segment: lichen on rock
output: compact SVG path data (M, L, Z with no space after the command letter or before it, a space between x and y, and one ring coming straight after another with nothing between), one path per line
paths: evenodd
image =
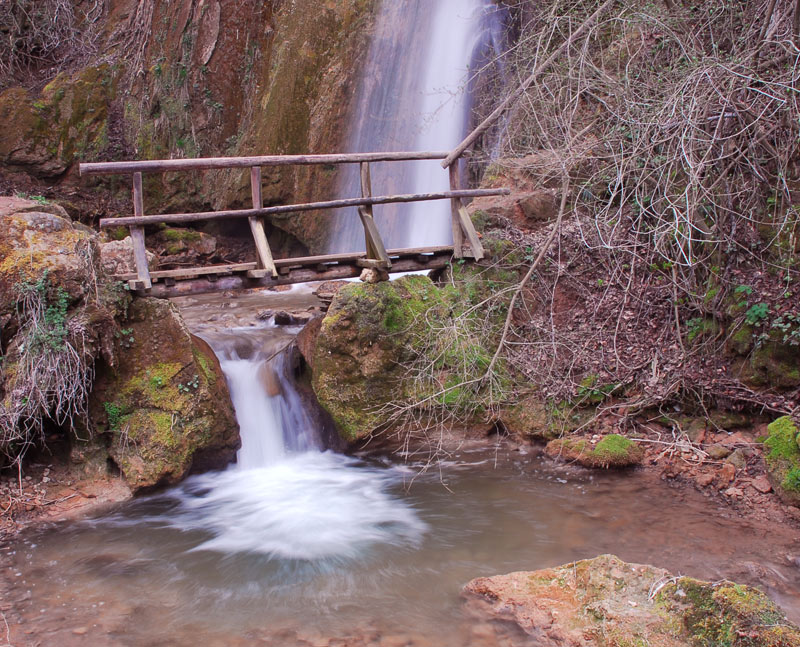
M711 583L685 577L674 577L665 570L646 565L627 563L612 555L603 555L596 558L536 571L478 578L465 585L464 592L473 614L513 621L532 638L539 647L587 647L594 645L608 647L796 647L800 644L800 630L789 622L783 612L757 589L725 581Z

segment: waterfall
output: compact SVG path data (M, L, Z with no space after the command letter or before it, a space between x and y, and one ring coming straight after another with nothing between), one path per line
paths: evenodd
M470 82L472 64L486 59L486 51L495 51L500 44L497 15L503 12L491 0L384 0L376 20L371 45L355 102L347 146L353 152L408 150L448 150L454 147L467 132L471 107ZM445 201L377 206L374 210L377 223L387 248L426 246L451 243L450 205ZM388 194L444 191L449 188L448 174L435 160L398 164L372 164L373 193ZM363 232L356 211L352 209L336 213L328 251L343 252L364 249ZM340 193L358 195L359 185L356 168L348 168L341 177Z
M201 333L217 354L227 381L240 430L242 445L235 465L224 471L193 476L161 497L177 502L167 519L153 516L152 523L165 524L183 531L198 531L202 538L191 550L226 554L257 553L273 559L309 561L355 559L375 544L418 545L428 526L418 518L412 506L390 493L405 475L399 468L376 467L332 451L325 451L320 425L307 398L303 397L294 378L288 349L295 331L271 325L258 328L237 328Z

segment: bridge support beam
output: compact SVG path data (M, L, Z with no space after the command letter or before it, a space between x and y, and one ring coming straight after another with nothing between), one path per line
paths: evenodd
M367 259L375 261L375 267L382 269L390 269L392 265L374 220L372 205L365 205L358 208L358 212L365 232ZM361 197L366 198L372 197L370 167L368 162L360 162L360 175Z
M469 244L470 254L474 259L479 260L484 257L484 251L477 233L460 197L451 197L451 222L453 238L454 255L457 259L465 256L464 245L465 237ZM459 176L460 160L456 160L448 168L451 193L460 189L460 180Z
M271 274L274 278L278 275L265 232L263 220L256 216L252 216L247 219L256 245L258 268L250 271L247 275L259 278ZM250 173L252 203L254 209L263 209L262 182L261 167L253 166Z

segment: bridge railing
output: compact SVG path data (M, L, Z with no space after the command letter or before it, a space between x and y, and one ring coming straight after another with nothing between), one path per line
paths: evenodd
M146 256L144 226L164 223L182 223L218 219L247 218L254 240L257 256L256 268L247 270L247 276L252 278L277 277L278 272L266 235L262 218L268 215L356 206L364 229L367 256L357 261L362 267L391 268L391 261L374 221L373 205L439 200L450 200L453 241L453 255L458 258L470 256L478 260L484 256L482 246L462 201L467 198L508 194L508 189L461 189L459 185L458 163L448 166L450 189L442 192L376 196L372 195L370 163L446 159L449 152L379 152L368 153L302 155L283 155L89 163L80 164L80 175L132 174L134 215L130 216L100 219L100 228L129 226L136 268L136 279L130 282L135 289L151 289L152 283ZM187 213L145 215L141 174L250 167L252 208L243 209ZM266 166L359 164L361 197L265 207L263 203L261 169Z

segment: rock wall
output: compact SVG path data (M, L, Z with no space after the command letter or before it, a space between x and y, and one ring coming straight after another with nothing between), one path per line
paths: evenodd
M97 194L83 194L79 187L99 188L117 198L104 209L130 211L127 183L106 179L78 180L76 162L122 159L320 152L336 151L372 20L375 0L349 0L321 3L314 0L236 0L144 0L113 0L97 24L97 52L90 58L92 65L73 64L42 88L37 85L38 75L32 73L28 84L8 87L0 94L0 117L7 126L0 134L0 188L68 197L72 215L100 213ZM249 175L240 171L146 177L146 210L235 207L249 202ZM265 173L264 196L267 203L318 198L333 186L336 174L330 169L286 169ZM320 246L325 224L295 216L277 222L312 249Z

